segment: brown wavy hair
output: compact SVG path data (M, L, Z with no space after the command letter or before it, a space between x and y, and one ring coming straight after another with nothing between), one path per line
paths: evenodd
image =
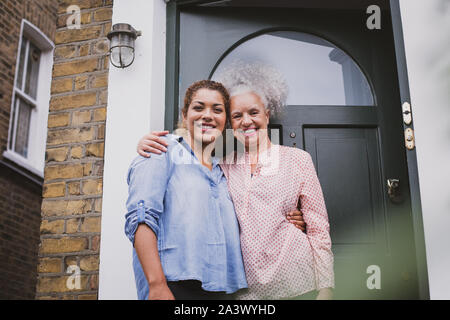
M227 123L230 118L230 97L227 89L219 82L211 80L201 80L196 82L195 82L188 87L185 94L183 107L181 111L183 116L186 117L188 109L194 95L198 90L202 89L206 89L218 91L222 96L224 104L226 114L227 118ZM178 127L183 127L182 119L180 119Z

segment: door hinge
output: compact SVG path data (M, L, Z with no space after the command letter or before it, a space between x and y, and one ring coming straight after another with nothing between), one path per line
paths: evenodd
M413 129L409 128L408 127L405 131L405 145L408 150L410 150L414 149L415 145L414 133Z
M408 102L404 102L402 106L403 120L406 125L410 125L412 121L412 117L411 106Z

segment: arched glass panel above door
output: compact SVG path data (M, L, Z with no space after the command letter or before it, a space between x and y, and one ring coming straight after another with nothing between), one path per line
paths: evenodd
M240 44L225 56L214 72L212 80L228 65L238 60L245 62L260 62L270 64L284 74L289 87L289 94L287 100L287 105L317 105L370 106L374 105L374 98L367 79L353 59L343 51L331 43L319 37L309 34L293 31L277 31L263 34L250 39Z

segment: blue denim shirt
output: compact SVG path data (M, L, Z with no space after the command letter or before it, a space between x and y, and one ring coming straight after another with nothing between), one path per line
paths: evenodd
M127 208L125 231L126 235L133 244L138 224L145 223L151 228L157 237L158 249L163 270L167 281L190 280L201 280L203 289L209 291L223 291L231 293L247 286L240 245L239 228L233 204L229 195L226 180L217 160L213 158L213 166L211 172L198 161L189 145L180 136L168 135L168 151L159 155L154 154L149 158L140 156L133 160L128 172L129 197L126 204ZM137 290L139 299L147 299L149 287L135 249L133 247L133 265Z

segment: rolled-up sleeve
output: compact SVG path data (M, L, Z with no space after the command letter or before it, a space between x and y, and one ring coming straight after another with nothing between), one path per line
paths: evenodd
M134 244L134 237L139 224L144 223L152 229L158 239L160 233L158 221L164 210L164 198L170 174L170 166L167 153L159 155L153 155L149 158L145 158L140 156L133 161L129 168L127 177L128 189L128 198L126 204L127 209L125 227L125 233L129 240Z
M322 190L310 155L307 153L305 162L303 166L304 174L305 178L301 193L301 208L307 227L307 235L310 241L314 259L315 267L316 283L317 289L330 287L334 287L333 254L331 250L331 241L328 217Z

